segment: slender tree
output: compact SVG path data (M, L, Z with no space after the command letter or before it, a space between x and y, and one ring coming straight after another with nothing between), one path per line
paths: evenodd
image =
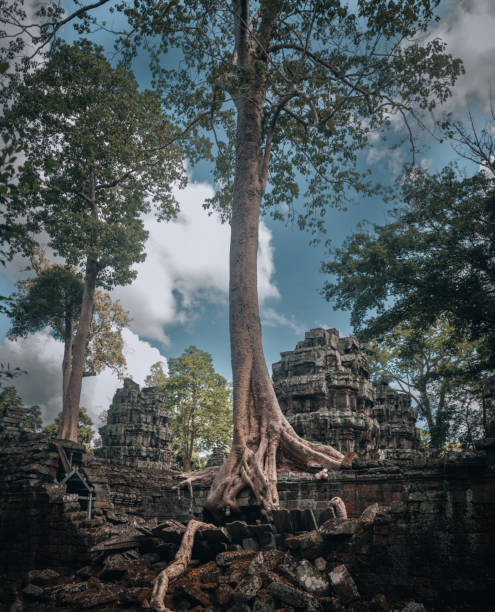
M72 348L71 367L64 398L64 409L60 420L59 437L76 441L77 437L77 415L96 289L98 285L106 289L131 282L136 274L131 265L144 259L143 247L147 236L141 216L155 206L161 219L169 219L178 212L171 193L172 185L184 179L182 162L179 153L172 145L175 135L164 115L158 97L149 91L139 92L131 71L123 62L112 68L99 47L82 40L72 45L58 43L51 49L48 61L42 68L17 81L4 93L8 100L8 108L1 123L1 130L20 142L27 160L20 172L18 188L9 197L8 208L48 234L50 247L80 272L83 280L81 305Z
M83 282L71 268L55 265L50 265L40 269L36 278L18 283L19 291L9 298L9 315L11 319L11 327L7 335L12 339L22 337L49 326L54 337L64 342L64 353L62 363L62 397L65 398L72 368L72 357L74 340L80 314L83 289ZM123 349L122 329L129 324L130 318L118 301L113 301L108 293L96 288L89 332L83 376L95 376L108 367L122 377L126 364Z
M186 349L180 357L168 359L169 373L166 377L160 363L153 365L151 373L146 382L162 389L165 395L165 402L172 416L171 427L175 435L174 441L182 459L182 466L185 473L190 471L193 454L212 450L216 444L229 445L232 434L232 420L231 391L227 382L223 377L214 371L211 354L192 346Z

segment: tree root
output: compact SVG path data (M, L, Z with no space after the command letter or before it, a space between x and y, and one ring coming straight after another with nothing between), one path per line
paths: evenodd
M228 515L233 511L239 511L237 497L243 489L248 488L252 491L264 514L270 519L272 511L279 508L279 500L277 488L277 469L291 469L313 471L317 479L326 478L329 470L338 470L345 461L353 461L332 447L308 442L299 437L284 418L269 427L261 428L261 437L257 445L246 443L242 444L234 442L230 455L217 474L210 490L205 506L212 513L222 510Z
M199 482L210 484L218 471L219 467L217 466L212 466L197 472L184 472L179 475L184 479L172 487L172 490L177 490L178 494L178 498L180 501L180 488L187 486L188 488L190 497L189 504L189 513L192 514L193 510L193 501L194 497L192 484Z
M329 503L329 507L332 511L336 519L346 520L348 518L347 511L344 501L339 497L333 497Z
M219 466L211 466L199 471L193 472L186 472L180 473L179 477L183 479L180 482L173 486L172 485L172 490L180 490L180 488L191 485L194 483L203 483L210 484L216 475L219 470Z
M172 564L160 572L154 581L150 604L151 610L158 612L174 612L165 607L164 600L170 580L177 578L184 573L190 561L196 532L203 527L210 528L215 526L196 520L191 520L188 524L179 549Z

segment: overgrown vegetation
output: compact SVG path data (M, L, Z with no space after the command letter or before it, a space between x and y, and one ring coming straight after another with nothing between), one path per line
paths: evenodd
M146 381L147 385L159 387L164 392L165 402L171 415L170 426L174 434L173 442L176 455L183 470L188 473L191 469L202 467L202 458L216 446L230 446L232 435L232 410L230 385L223 377L215 372L211 354L192 346L185 349L182 355L168 360L168 376L164 371L161 363L154 364Z
M439 448L446 442L459 441L471 448L485 433L495 417L486 408L486 386L495 369L495 169L490 153L492 140L461 130L463 147L483 169L470 177L463 176L454 165L435 174L416 169L405 177L402 184L402 203L392 212L393 220L387 224L373 227L372 231L353 234L332 255L333 259L323 265L323 271L334 276L325 284L324 294L336 307L350 310L355 331L367 345L377 373L388 378L410 395L426 422L432 446ZM470 146L471 141L486 145L475 153Z

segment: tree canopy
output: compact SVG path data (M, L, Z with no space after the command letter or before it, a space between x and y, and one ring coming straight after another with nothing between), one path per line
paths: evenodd
M37 266L37 277L18 282L18 291L9 298L8 313L11 319L11 327L7 334L11 338L24 337L29 334L49 326L54 337L64 342L65 357L62 366L64 390L70 376L72 350L81 308L83 289L83 281L70 267L50 264L45 264L44 268ZM122 331L130 322L129 315L121 306L118 300L112 301L110 294L100 289L96 289L86 352L85 366L83 376L95 376L108 367L120 376L124 374L126 362L123 352L124 345Z
M123 62L113 68L99 47L83 39L70 45L58 41L50 52L49 60L44 67L4 90L3 94L9 105L0 124L1 131L21 146L28 163L20 168L18 186L7 202L8 211L26 217L48 233L48 245L69 264L83 269L88 256L98 261L98 284L106 288L131 282L136 276L130 265L144 258L143 245L147 235L142 226L140 215L155 205L163 219L170 219L178 211L172 195L172 184L184 178L180 152L167 144L173 139L172 127L163 114L158 96L149 91L140 92L130 68ZM92 202L93 195L97 204L96 211Z
M416 170L407 177L403 185L403 205L397 209L394 220L384 226L375 225L372 232L354 234L347 239L343 247L334 251L333 259L322 267L326 273L335 275L335 279L325 282L324 292L328 300L334 300L335 307L351 310L351 322L362 339L379 338L401 325L424 332L445 314L454 328L452 333L474 340L480 340L478 364L480 368L493 368L495 363L495 191L492 177L482 172L467 178L458 175L454 168L448 167L434 174Z
M211 354L192 346L185 349L182 355L168 360L169 372L166 376L160 364L154 364L146 381L149 385L158 386L163 390L166 404L170 410L171 418L170 425L174 433L174 444L182 461L183 471L190 472L193 455L210 451L217 445L230 445L232 433L232 419L231 390L229 385L223 377L214 371Z
M70 376L64 394L64 405L60 436L75 440L77 415L96 286L107 288L130 283L137 275L131 265L144 259L144 244L147 236L141 216L154 208L161 219L168 220L176 214L177 208L172 192L173 183L181 185L185 178L180 151L172 145L176 134L162 111L160 97L149 91L140 91L129 67L124 61L113 67L105 57L101 48L83 39L69 45L59 41L51 48L48 60L43 66L16 79L3 92L6 108L0 127L1 132L19 143L27 162L19 169L17 186L10 190L6 205L10 213L23 217L37 230L47 232L49 247L80 273L83 279L82 301L72 350Z
M460 440L473 448L475 441L482 436L482 383L479 376L472 373L479 358L480 342L471 342L461 337L443 314L433 326L423 329L403 324L381 335L378 340L372 340L364 346L370 360L372 378L378 383L382 380L392 383L411 398L427 428L431 445L439 449L447 442Z

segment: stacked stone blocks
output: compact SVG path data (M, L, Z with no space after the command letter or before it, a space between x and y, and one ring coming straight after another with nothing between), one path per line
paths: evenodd
M107 424L100 428L100 433L102 440L102 446L95 451L95 455L126 465L133 465L137 467L160 467L166 469L171 467L173 458L171 448L172 433L168 426L169 416L163 401L163 395L158 389L153 387L140 389L139 385L127 378L124 382L123 388L117 390L111 406L108 411Z
M354 452L362 459L388 459L396 461L410 461L420 457L420 440L415 428L416 414L407 396L399 393L386 385L381 385L376 390L370 380L370 371L367 357L360 349L355 337L340 338L338 330L317 328L305 333L305 339L297 344L295 350L281 353L281 360L273 365L273 378L275 390L282 410L298 434L309 440L331 445L344 453Z

